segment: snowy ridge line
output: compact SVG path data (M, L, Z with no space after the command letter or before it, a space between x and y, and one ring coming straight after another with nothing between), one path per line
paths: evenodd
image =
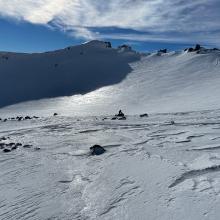
M157 113L161 112L168 113L174 112L178 115L182 114L186 115L194 111L219 109L220 79L220 70L219 65L216 65L216 60L220 59L220 50L205 50L190 52L184 51L180 52L164 53L140 54L127 47L116 49L107 47L105 42L92 41L86 44L68 48L54 52L41 54L23 55L21 54L8 56L8 59L0 59L0 81L4 82L0 89L0 94L5 94L4 97L0 97L0 107L5 107L0 110L0 114L8 114L19 111L20 112L35 113L38 115L47 115L53 112L63 113L65 115L85 116L94 115L108 115L121 109L128 115L132 115L146 113Z
M85 44L50 52L33 54L11 53L4 53L0 52L0 81L4 82L0 88L0 94L4 94L4 97L0 97L0 107L6 106L26 101L36 100L49 98L85 94L95 90L104 86L107 86L121 82L132 69L129 64L130 63L139 60L141 55L132 50L131 48L126 50L111 48L106 42L96 41L92 41Z

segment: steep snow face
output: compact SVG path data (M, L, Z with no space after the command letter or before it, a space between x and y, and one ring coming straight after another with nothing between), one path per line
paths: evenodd
M165 54L159 54L157 53L146 56L142 56L141 60L130 63L131 72L119 83L106 86L91 92L84 95L76 95L69 97L41 100L40 101L24 103L6 108L2 109L0 113L3 114L7 113L11 115L14 111L23 113L25 111L35 114L51 114L52 110L67 115L93 115L110 114L122 108L127 114L134 114L144 112L164 112L187 111L220 108L219 96L220 92L220 55L219 51L212 51L204 52L203 50L202 54L181 52L173 52ZM123 53L119 49L120 56L131 56L132 52ZM121 71L113 72L111 68L111 74L117 74ZM98 80L96 77L92 79L88 83ZM117 70L118 66L113 66ZM92 68L90 73L93 74ZM89 46L92 48L93 44ZM105 69L109 67L102 67Z
M38 54L30 54L0 53L0 81L2 82L0 88L0 107L24 101L69 95L80 94L84 94L104 86L115 84L123 80L131 70L131 68L128 63L140 59L139 55L133 51L129 51L122 53L115 49L110 48L108 43L97 41L92 41L85 44L56 51Z

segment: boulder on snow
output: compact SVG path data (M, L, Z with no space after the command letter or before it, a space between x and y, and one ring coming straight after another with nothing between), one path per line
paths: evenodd
M174 125L175 123L172 119L170 123L172 125Z
M33 146L31 145L27 144L22 147L24 148L31 148Z
M90 146L91 155L101 155L101 154L105 153L106 150L102 147L99 145L95 145L91 147Z
M12 151L17 149L19 147L16 145L11 148Z
M157 52L162 53L167 53L167 49L161 49Z
M2 152L6 153L11 152L11 150L7 148L6 148L2 150L4 151Z
M54 113L53 116L57 116L58 114L59 113Z
M150 116L146 113L140 115L141 119L142 117L146 117Z
M126 120L126 117L124 116L120 117L118 117L118 120Z
M18 122L19 121L23 120L23 117L17 117Z

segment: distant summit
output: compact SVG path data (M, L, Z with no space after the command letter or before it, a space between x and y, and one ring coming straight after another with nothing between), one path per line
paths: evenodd
M93 41L88 41L82 44L83 45L90 46L88 47L93 47L108 48L112 48L111 43L112 42L108 42L96 40L91 40Z

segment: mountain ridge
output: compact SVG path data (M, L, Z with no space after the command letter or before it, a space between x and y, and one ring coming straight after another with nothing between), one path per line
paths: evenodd
M20 59L16 62L3 66L15 58L9 58L8 60L0 59L0 79L8 86L4 91L4 85L0 87L0 93L5 95L0 98L1 107L11 105L0 110L1 113L13 111L14 108L19 108L22 113L25 107L28 111L37 111L49 114L49 112L54 111L69 115L73 114L78 115L92 115L111 114L119 109L123 109L129 114L134 114L144 112L172 112L214 109L220 108L218 100L220 77L220 51L215 49L206 49L201 47L197 50L192 51L164 52L158 52L147 54L141 54L134 51L128 46L124 45L116 49L109 47L108 42L94 41L82 45L73 47L48 53L28 55L19 55ZM28 96L28 99L19 99L19 92L16 91L20 91L22 95ZM4 75L8 76L9 81L4 81L2 77ZM36 92L37 98L32 94L27 94L31 91ZM29 60L29 66L26 57L35 57ZM49 95L45 95L45 91L49 90ZM5 69L7 74L1 74ZM24 101L29 101L31 102L22 103ZM13 79L13 84L9 79ZM20 102L21 104L12 105ZM24 67L20 68L22 63ZM39 101L31 101L37 99Z
M119 50L106 47L106 42L94 41L89 43L51 52L28 54L4 53L0 53L0 81L5 83L0 88L0 93L5 95L0 98L0 107L1 107L25 101L69 95L80 94L84 94L106 85L114 84L120 82L131 70L131 69L128 63L139 59L140 55L132 50L120 52ZM92 73L88 74L91 69Z

